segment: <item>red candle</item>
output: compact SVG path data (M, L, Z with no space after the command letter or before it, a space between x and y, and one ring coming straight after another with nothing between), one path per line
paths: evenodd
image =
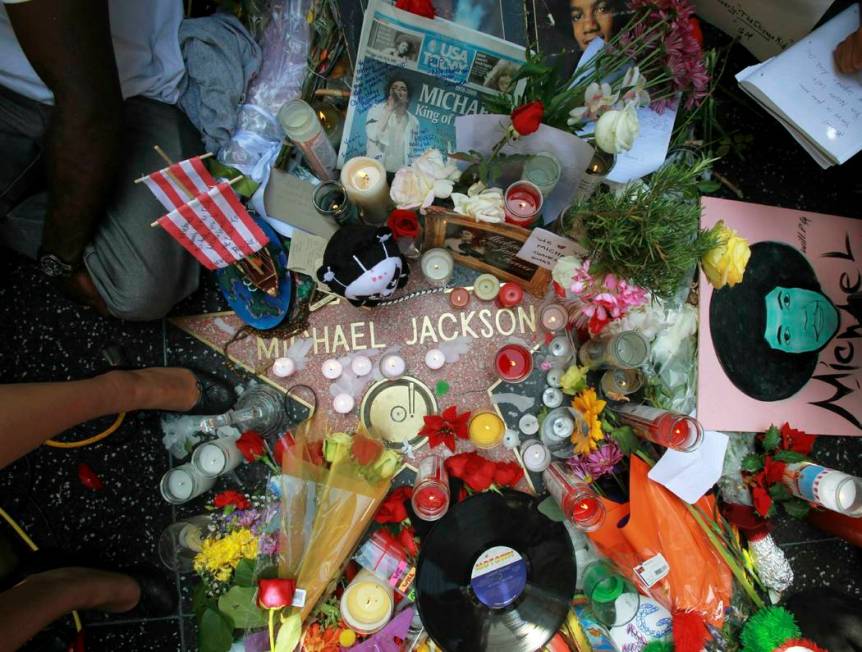
M581 496L575 504L572 513L573 520L577 522L588 522L593 519L600 508L598 498L591 496Z
M469 304L470 298L469 292L464 288L454 288L449 296L450 304L455 308L464 308Z
M524 295L523 289L515 283L507 282L501 286L501 287L496 300L497 305L502 308L511 308L517 306L522 302Z
M632 427L637 435L661 446L684 452L695 450L703 440L703 429L697 420L689 416L643 405L624 404L613 408L624 423Z
M448 503L448 496L440 487L432 485L428 485L423 487L417 492L413 499L415 506L423 512L436 512Z
M524 346L517 344L507 344L500 348L496 354L495 365L498 376L503 380L508 382L515 383L525 380L530 374L533 368L533 361L531 352Z
M543 197L539 188L530 182L521 180L510 185L505 194L504 208L506 221L521 227L529 227L538 218L543 202Z

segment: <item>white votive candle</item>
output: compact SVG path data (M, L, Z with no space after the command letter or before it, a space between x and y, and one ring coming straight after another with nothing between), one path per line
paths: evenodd
M380 363L380 371L387 379L397 379L405 373L406 369L406 363L402 357L395 354L391 354L383 357Z
M361 355L355 357L351 362L351 371L358 377L363 377L369 374L372 370L373 366L371 360L367 356Z
M549 466L551 459L551 455L549 450L544 444L537 440L533 440L524 443L520 450L524 466L528 470L532 472L541 473Z
M343 414L349 413L353 408L355 404L354 398L348 394L344 393L340 393L333 398L333 408L336 413Z
M441 287L446 285L452 277L454 270L454 260L451 254L447 250L440 248L435 248L427 251L423 254L420 263L422 273L427 282L436 287Z
M181 504L205 492L213 486L216 478L204 476L191 463L187 463L169 470L163 476L160 483L160 490L164 499L168 502L174 504Z
M533 435L537 433L539 429L539 422L537 416L530 414L524 414L519 420L518 426L521 432L526 435Z
M364 219L367 223L376 224L381 224L385 222L388 216L390 204L389 189L386 179L386 172L383 164L368 157L354 157L346 162L341 172L341 182L350 200L362 209Z
M209 477L215 477L228 472L239 466L243 458L233 439L220 438L216 440L203 443L196 448L192 455L191 463L202 475Z
M281 357L274 361L272 369L274 375L280 378L285 378L291 376L296 370L295 362L290 357Z
M321 371L324 377L329 380L334 380L340 377L343 371L343 367L339 361L335 359L328 359L321 364Z
M432 370L440 370L445 364L445 355L440 349L430 349L425 356L425 363L428 368Z

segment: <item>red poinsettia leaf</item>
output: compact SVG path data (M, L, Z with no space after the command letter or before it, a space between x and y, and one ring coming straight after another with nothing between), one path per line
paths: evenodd
M440 444L445 445L450 451L455 452L455 444L454 437L451 433L445 432L433 432L428 434L429 447L433 449L433 448Z
M765 518L768 518L773 502L773 500L766 490L759 486L752 489L752 498L755 509L759 515Z
M457 415L457 409L454 405L447 408L443 411L441 415L443 420L447 421L451 421L455 419Z

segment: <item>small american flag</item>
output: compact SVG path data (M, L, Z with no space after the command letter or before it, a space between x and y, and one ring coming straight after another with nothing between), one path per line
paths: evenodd
M174 164L145 176L141 180L169 212L176 209L197 195L215 186L216 182L204 165L200 157L195 157Z

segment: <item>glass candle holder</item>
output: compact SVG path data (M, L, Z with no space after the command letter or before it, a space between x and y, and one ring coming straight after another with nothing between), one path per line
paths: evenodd
M856 518L862 517L862 478L849 475L840 471L809 462L787 464L785 468L784 483L793 495L837 513Z
M578 201L588 199L593 194L600 183L606 178L614 164L614 157L596 148L594 155L579 182L574 197L574 201Z
M316 187L313 194L313 204L316 210L320 215L331 218L338 224L358 223L358 214L356 208L350 200L343 185L337 181L326 181Z
M448 509L450 497L449 492L448 477L444 465L444 459L437 455L431 455L421 460L418 467L411 500L412 507L417 516L426 521L435 521L442 517Z
M500 289L500 282L494 275L486 273L477 277L474 283L473 291L477 298L483 301L492 301L496 299Z
M543 473L543 481L548 492L556 501L562 510L564 517L579 529L585 531L592 531L601 526L606 514L605 507L593 490L586 484L565 471L560 462L553 462Z
M613 410L619 417L622 422L630 426L638 436L661 446L683 452L689 452L698 448L703 440L704 433L701 424L693 417L661 409L643 405L622 404L614 406Z
M458 287L452 290L452 291L449 295L449 302L452 307L458 309L464 309L470 302L470 295L467 289Z
M547 447L540 441L534 439L526 441L522 444L519 451L525 468L529 471L537 473L542 473L550 464L552 460L551 454Z
M214 478L233 470L242 462L243 458L233 439L224 438L214 440L202 443L195 448L190 461L193 466L204 476Z
M519 305L523 301L524 291L518 284L512 282L508 282L503 284L500 288L496 298L496 303L499 308L513 308Z
M330 142L317 114L311 106L302 100L296 99L286 103L279 109L277 117L287 136L302 153L308 166L317 177L324 181L334 179L334 173L337 162L337 154L333 146Z
M615 395L620 396L626 396L637 392L643 385L644 381L644 377L642 372L636 369L610 369L603 374L600 383L602 391L605 395L611 397Z
M200 515L173 523L163 530L158 543L158 550L160 558L164 566L173 571L181 573L188 573L193 571L193 564L195 556L202 550L202 540L210 523L210 517L206 515Z
M640 606L640 597L636 588L629 582L616 572L610 564L604 560L597 560L588 565L583 572L583 590L590 603L591 610L599 622L608 627L616 627L625 625L635 618Z
M431 285L435 287L445 287L452 277L454 272L454 260L451 254L446 250L442 248L434 248L425 252L422 256L420 262L421 271L426 281Z
M540 313L540 322L543 328L547 331L553 333L564 328L568 321L568 313L564 307L558 304L550 304L543 307Z
M647 359L650 350L648 342L637 331L626 331L610 337L594 339L583 344L579 351L579 359L581 364L591 369L596 369L602 367L613 367L623 369L631 369L641 366Z
M504 201L505 222L524 228L532 226L539 216L543 205L543 197L539 188L534 184L528 181L521 180L510 185L505 192Z
M496 374L502 381L510 383L520 383L530 376L533 370L533 359L532 354L525 346L513 343L504 345L496 352L494 365Z
M539 152L527 160L523 167L522 180L528 181L535 185L540 191L545 198L552 192L559 182L561 173L561 166L559 161L556 156L549 152Z
M474 414L469 423L469 439L477 448L488 449L498 446L502 441L506 431L506 427L504 421L496 413L488 411L481 411Z
M340 603L340 610L342 618L349 628L363 635L370 635L382 629L390 620L394 606L394 589L368 570L362 568L343 592Z
M163 476L160 483L160 490L164 499L171 504L183 504L209 490L215 482L215 478L203 475L192 463L187 463L169 470Z

